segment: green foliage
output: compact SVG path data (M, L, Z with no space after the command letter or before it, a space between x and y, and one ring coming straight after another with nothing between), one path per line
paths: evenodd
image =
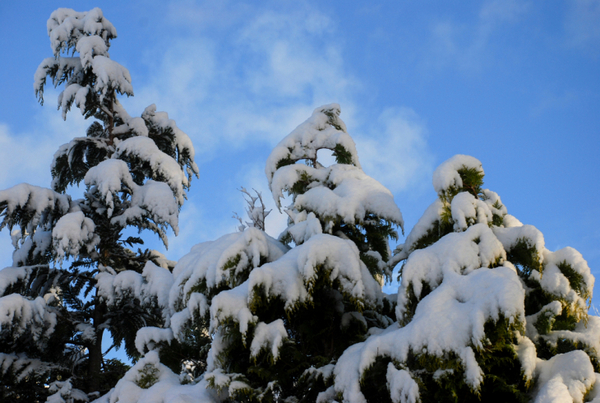
M543 272L543 267L540 258L539 253L534 245L531 245L530 241L525 238L521 238L511 248L506 250L507 255L507 259L515 265L519 269L519 273L522 278L528 279L532 272L535 270L541 273Z
M135 383L140 387L144 389L148 389L157 382L160 372L156 366L150 363L146 363L144 367L139 370L139 375Z
M479 389L473 389L464 381L464 369L460 357L450 351L440 356L429 353L425 347L422 351L410 351L405 363L392 362L396 368L408 371L412 378L418 385L422 402L462 402L497 401L526 402L529 398L527 384L521 373L520 362L515 351L515 333L518 329L518 325L501 316L497 321L488 321L485 325L485 333L488 337L483 342L483 348L470 347L474 349L477 361L484 373L484 380ZM392 360L388 357L380 356L364 373L361 379L361 390L369 402L391 402L390 396L385 383L380 380L386 378L387 369Z
M413 245L413 250L423 249L433 244L446 235L453 232L453 227L452 220L448 219L444 219L440 220L437 220L433 223L432 227L427 230L426 234L417 240Z
M588 307L591 302L591 292L588 288L583 276L572 268L572 266L565 261L561 261L557 266L562 273L567 279L572 289L574 290L583 298L588 302Z
M313 178L307 173L306 172L302 172L300 176L300 179L295 182L290 190L291 194L296 195L305 193L309 188L310 184L313 182Z
M442 191L439 196L442 201L449 204L453 198L460 192L467 191L472 194L476 198L480 198L482 193L482 189L484 174L476 168L471 168L464 166L457 171L460 176L463 183L462 187L452 186Z
M400 323L401 327L407 325L413 318L417 308L419 301L428 295L432 290L429 284L425 282L422 282L421 287L421 294L417 297L412 283L408 285L407 290L407 302L405 306L405 312L403 317ZM402 270L401 268L400 275L401 277Z
M337 163L340 164L345 164L354 165L351 152L350 152L344 148L341 144L336 144L336 145L333 150L332 154L335 158ZM339 127L338 130L340 130Z
M75 185L79 185L84 178L89 169L97 165L108 158L110 153L106 137L102 138L105 134L99 122L95 122L88 129L86 138L76 138L72 142L62 146L54 156L54 160L51 169L53 180L53 189L58 192L65 193L68 186Z
M361 391L368 402L388 403L392 403L390 396L385 380L389 363L393 360L387 357L377 357L374 363L366 370L361 379Z
M296 161L289 156L285 158L278 161L276 165L276 169L278 169L285 166L295 164Z

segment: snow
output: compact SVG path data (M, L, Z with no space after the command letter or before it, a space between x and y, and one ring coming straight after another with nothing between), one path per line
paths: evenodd
M49 363L45 363L38 359L32 359L23 353L16 354L12 353L0 353L0 375L4 375L11 371L16 374L18 374L15 381L19 382L31 375L36 374L40 375L48 372L53 369L57 368L59 366Z
M0 295L4 295L7 289L11 286L19 282L24 280L29 277L30 272L29 268L23 267L8 267L0 270Z
M108 305L113 305L125 297L142 298L142 291L143 279L142 275L130 270L126 270L115 275L108 272L101 272L96 275L98 295L105 300Z
M276 361L281 344L288 335L283 320L277 320L268 324L262 322L252 313L251 305L258 289L269 299L279 298L288 312L292 312L297 305L309 303L317 277L325 276L332 282L339 284L339 291L350 297L358 309L381 304L383 297L379 285L373 278L360 259L358 250L354 242L325 234L313 236L303 244L292 249L278 259L255 268L250 273L248 280L234 288L222 291L213 298L210 306L211 330L214 334L212 346L209 353L207 379L219 379L224 376L223 385L228 385L231 393L233 381L226 375L219 372L219 356L228 344L221 332L221 325L232 319L238 326L243 338L251 337L250 348L250 356L256 356L262 350L266 350ZM255 325L253 334L249 334L251 325ZM200 244L201 250L210 246L204 244Z
M209 305L206 296L203 294L193 292L189 297L186 307L180 311L173 314L170 318L170 326L173 331L174 337L181 342L181 336L184 336L184 332L191 321L194 315L203 316L207 314L209 310Z
M35 228L42 219L44 215L54 213L59 216L64 214L69 210L70 204L70 197L66 195L57 193L49 189L22 183L5 190L0 191L0 208L7 217L12 215L19 209L25 210L32 213L31 219L26 227L22 233L23 236L35 232ZM7 224L10 228L14 223L6 218L2 223L2 227Z
M368 213L376 215L380 218L403 226L402 214L394 201L392 193L378 182L368 176L359 168L348 165L337 164L322 170L325 175L327 186L314 186L306 192L297 196L293 206L298 210L306 210L315 212L319 217L339 217L344 222L350 224L362 223Z
M453 351L459 358L464 371L465 382L473 389L477 389L483 378L483 373L476 360L472 346L477 349L484 348L486 341L484 326L487 320L498 321L501 315L516 325L525 321L524 308L525 292L514 268L509 264L491 269L486 268L501 263L507 258L503 247L487 224L475 224L463 232L449 234L427 248L414 251L408 258L402 270L402 281L398 296L397 316L400 322L405 321L408 287L412 287L415 296L420 301L410 322L401 328L394 324L384 331L371 336L364 342L350 347L339 359L335 371L336 376L334 387L349 402L364 402L364 397L360 391L360 380L364 371L372 365L378 356L387 356L398 362L405 362L410 351L417 351L441 357ZM410 401L415 398L417 385L410 382L410 375L399 372L394 368L388 375L388 384L401 385L390 391L393 401ZM534 371L531 364L531 342L523 341L521 347L521 360L527 364L525 371L530 374ZM420 297L423 283L427 283L432 290L428 295Z
M86 96L89 90L89 87L83 87L76 83L74 83L67 86L64 91L59 94L58 101L59 109L62 109L62 115L63 119L66 119L67 112L69 111L74 101L77 107L78 106L83 113L85 110L85 102ZM80 102L83 100L83 103Z
M47 75L56 70L58 72L53 77L53 83L56 87L62 77L65 76L77 77L81 73L83 68L79 57L66 57L54 58L50 57L43 60L38 67L34 75L34 90L37 97L42 101L43 89L46 83L46 79Z
M80 336L83 341L88 341L95 342L96 338L96 330L92 324L88 323L80 323L76 325L76 329L79 333L80 331Z
M392 261L397 262L405 260L414 249L416 242L426 235L433 227L436 221L439 221L442 214L444 205L439 199L436 199L426 210L409 233L404 244L398 247L399 251L398 254L393 257Z
M462 180L458 171L464 168L471 168L476 170L482 174L484 174L481 162L477 159L473 157L465 155L456 155L443 163L434 171L433 178L433 187L437 193L441 193L452 187L457 188L462 188L463 184Z
M65 381L56 381L49 384L48 391L53 394L47 397L46 403L64 403L78 401L88 402L89 400L87 394L80 390L73 387L71 383L71 377Z
M512 225L506 228L498 227L493 228L494 233L505 249L510 250L514 248L519 241L525 241L528 247L534 247L542 263L544 256L541 252L545 250L545 243L543 235L538 229L531 225L520 225L511 218L508 218L508 220ZM513 217L508 215L503 218L507 221L507 217Z
M469 192L460 192L451 200L451 210L452 218L454 221L454 231L465 231L467 227L475 223L486 223L491 222L493 218L492 213L486 203L476 198Z
M147 137L137 136L125 140L119 143L114 154L114 158L129 159L139 160L143 163L147 163L155 174L154 180L166 182L171 189L179 205L183 204L185 196L184 187L188 186L188 179L181 169L179 165L173 158L159 150L153 140Z
M133 95L133 88L131 84L131 77L129 71L121 65L105 56L95 55L91 63L93 71L97 78L95 89L102 92L101 101L106 94L111 95L111 91L114 90L121 94L125 94L131 96Z
M32 300L24 297L19 294L10 294L0 298L0 331L10 331L16 339L27 331L32 333L34 341L43 343L43 337L47 337L53 332L57 322L56 314L47 310L47 305L43 298L39 297Z
M184 153L190 158L187 162L189 165L186 169L189 178L193 175L198 175L199 170L198 167L194 161L195 151L191 140L188 135L178 128L175 121L169 118L167 112L156 112L156 105L152 104L146 108L142 114L142 119L149 122L153 125L164 130L171 129L174 136L174 144L179 156L178 161L182 167L185 163L181 158Z
M504 217L507 213L507 208L502 204L500 196L495 192L488 189L482 189L482 193L484 201L489 207L492 213L501 217Z
M306 210L327 221L338 220L348 224L363 224L368 214L373 214L382 219L403 226L402 214L394 201L392 193L377 181L368 176L359 168L350 165L338 164L325 168L316 169L311 167L299 164L280 167L275 173L271 182L271 188L274 198L279 206L284 191L290 191L293 185L307 175L312 183L306 192L296 196L293 206L297 213Z
M563 330L554 330L548 335L541 336L545 339L549 341L552 345L556 346L560 340L572 340L579 345L584 345L587 353L596 359L600 358L600 339L597 334L600 334L600 317L589 315L586 321L582 320L578 323L573 331Z
M345 124L339 117L341 109L337 103L319 107L314 110L312 116L299 126L283 139L279 143L272 151L267 160L265 172L270 183L280 161L288 159L295 161L306 159L316 159L318 150L326 148L332 150L338 145L342 146L351 156L352 165L360 168L354 140L347 133Z
M396 324L389 327L386 331L368 338L365 342L354 345L345 351L338 361L335 372L335 390L344 395L345 402L362 402L364 398L360 390L360 380L364 371L372 365L378 356L387 356L399 362L407 361L409 351L421 352L441 357L452 351L458 356L465 373L465 382L473 389L477 389L483 378L483 372L477 363L471 344L477 348L483 348L485 344L484 324L488 320L498 320L501 314L517 322L524 320L524 291L514 270L503 267L492 269L481 268L464 275L452 271L445 275L444 281L419 303L412 321L402 328Z
M172 329L168 328L160 328L147 326L142 328L137 331L135 340L135 344L137 351L141 354L154 350L157 343L163 342L170 343L173 338L173 333Z
M71 256L77 257L85 247L85 253L90 253L100 241L99 236L94 233L95 227L94 222L80 211L66 214L58 220L52 231L52 241L54 250L59 261Z
M291 311L299 304L303 304L311 301L312 288L318 277L326 275L331 281L340 281L340 291L355 299L359 306L380 304L382 296L379 285L370 274L360 259L358 250L354 242L325 234L314 236L307 242L291 250L282 257L274 262L265 264L251 272L248 285L249 290L260 288L264 290L267 298L278 297L283 301L286 310ZM252 298L253 291L249 291L250 298Z
M483 224L477 224L472 226L463 233L452 233L447 235L430 247L414 251L410 256L402 272L402 283L399 291L397 315L400 322L404 315L408 286L412 287L417 298L419 298L424 283L428 284L431 289L437 287L445 277L451 274L467 274L481 267L488 267L498 261L502 262L507 258L501 243L496 238L490 228Z
M262 231L255 228L248 228L244 231L226 235L216 240L199 244L193 247L189 253L181 258L173 270L175 282L170 295L170 307L175 311L184 306L186 297L194 287L201 283L205 283L208 291L223 284L229 284L232 289L241 276L247 276L249 269L257 267L261 264L261 260L272 261L282 256L289 248L272 238Z
M109 218L113 216L115 205L115 200L119 202L119 194L124 191L131 194L131 200L127 207L111 220L111 223L120 225L124 227L128 224L143 226L142 222L144 218L151 219L156 224L151 229L167 224L172 227L177 236L178 230L178 222L179 206L170 187L166 183L149 180L144 184L140 186L134 183L127 163L117 158L103 161L95 167L90 168L85 177L85 184L91 187L99 193L99 197L103 201L107 208L106 214ZM145 138L153 144L152 140ZM178 173L182 171L177 167ZM166 242L166 237L162 238ZM165 158L169 157L163 154Z
M310 239L313 235L317 235L323 232L320 222L313 212L307 214L306 211L298 212L288 209L286 212L292 221L292 222L281 235L280 238L284 238L286 234L289 234L294 242L299 245Z
M84 183L90 187L94 186L99 193L101 200L105 203L108 208L107 213L107 217L112 217L114 206L114 199L118 197L123 188L132 190L137 187L133 180L127 163L121 160L115 159L111 159L100 162L101 163L89 169L84 178Z
M588 356L582 351L577 350L562 354L558 354L547 361L538 359L536 370L539 385L534 393L535 398L534 403L561 403L566 402L583 403L585 394L588 392L596 381L596 375Z
M535 345L529 337L525 337L517 333L518 344L516 349L519 360L521 364L521 369L525 379L529 381L534 378L533 377L537 362L537 353ZM529 328L529 317L527 317L527 325Z
M149 296L156 299L158 306L162 308L167 308L169 301L169 292L174 280L171 272L166 268L160 267L149 261L145 265L142 275L144 282L144 293Z
M239 286L230 290L223 291L214 297L210 309L211 319L210 326L211 332L215 331L219 324L224 322L228 319L233 319L239 326L239 331L245 339L250 324L255 324L259 320L257 316L253 315L249 308L248 301L249 293L248 286L249 282L247 281Z
M143 218L149 218L158 226L170 225L176 236L178 233L178 221L179 207L170 188L166 183L149 180L143 185L137 187L134 183L130 206L121 214L112 219L111 223L120 225L124 227L128 224L138 225L143 228L143 225L139 224ZM166 237L162 236L163 242L168 245Z
M396 369L393 363L389 363L388 366L386 376L388 388L390 390L393 403L417 403L419 400L419 393L418 384L413 380L408 371Z
M591 299L595 280L586 261L578 251L570 247L566 247L554 252L546 250L543 253L545 265L542 281L542 287L546 290L553 293L561 295L572 295L571 292L575 293L584 301L578 300L579 303L585 303L587 298ZM583 294L580 294L571 288L570 283L557 266L563 264L568 264L570 268L582 278L583 282ZM576 300L576 296L573 296L568 299ZM552 275L549 275L549 271L552 271ZM563 280L567 281L566 285Z
M208 388L207 381L203 380L195 384L189 385L180 385L178 376L160 362L157 351L151 351L138 361L125 375L109 393L95 400L94 403L194 403L218 403L222 400L218 393ZM157 381L145 389L139 386L143 375L148 373L153 373Z
M80 53L80 57L81 63L84 69L92 65L93 58L99 55L103 56L108 57L108 47L106 42L99 36L95 35L81 37L77 42L76 47L76 51Z
M250 346L250 357L257 357L260 352L264 350L268 351L275 362L279 357L279 350L283 343L284 339L289 338L282 319L278 319L268 324L261 322L258 323L254 331L254 337Z
M346 131L345 124L339 119L340 107L336 103L317 108L309 119L300 125L280 142L268 157L265 170L276 205L280 208L284 192L292 193L293 186L302 182L306 187L306 192L296 195L292 209L294 215L306 211L330 223L320 231L329 232L334 219L349 224L362 224L369 214L403 227L402 214L393 199L392 193L378 182L364 173L360 167L354 143ZM318 150L325 148L333 151L340 145L348 152L351 160L351 164L336 164L324 168L316 159ZM289 234L296 240L303 242L312 234L320 233L316 226L308 222ZM307 160L310 165L294 163L300 160ZM296 224L305 220L293 218ZM284 162L289 165L280 166Z
M156 306L166 312L168 304L168 294L173 283L172 275L169 270L158 266L149 261L146 264L141 274L131 270L126 270L116 273L111 268L105 268L96 274L98 296L102 299L110 306L133 298L138 300L142 306Z
M68 49L75 46L73 40L77 41L82 37L96 35L100 37L108 45L108 39L116 37L117 33L115 27L103 16L102 12L99 8L95 8L87 12L77 12L71 9L65 8L59 8L53 12L47 22L47 28L48 34L51 40L51 46L55 56L59 56L61 51L68 51Z
M148 129L145 122L142 118L138 117L134 117L127 121L127 124L131 129L135 135L139 136L143 136L147 137L148 135Z
M588 354L596 359L600 358L600 338L597 337L600 333L600 317L589 315L586 317L582 317L573 330L553 330L547 334L539 334L535 326L536 323L541 316L549 317L551 319L559 315L564 311L561 302L555 300L546 305L538 312L532 315L527 316L526 334L531 341L538 342L541 338L552 346L556 347L560 341L570 340L575 344L585 349Z

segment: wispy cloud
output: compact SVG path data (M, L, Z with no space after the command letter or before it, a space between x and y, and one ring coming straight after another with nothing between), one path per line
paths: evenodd
M54 154L59 146L67 142L73 137L84 136L87 125L85 121L76 111L69 115L66 122L62 120L61 115L56 110L58 92L52 89L46 92L46 103L32 119L36 124L31 126L34 128L27 131L16 131L4 123L0 122L0 172L4 172L0 177L0 190L22 182L26 182L39 186L49 187L51 179L50 166Z
M428 65L439 68L453 65L460 70L470 72L477 71L481 68L488 51L490 41L493 37L503 26L518 23L523 15L530 9L529 2L514 0L489 0L482 3L477 19L473 22L468 23L458 22L451 19L447 19L431 24L431 38L427 56L425 58Z
M242 216L244 207L241 195L235 189L240 186L261 191L267 204L273 211L267 221L267 232L276 237L286 225L287 215L277 212L264 176L264 160L246 150L269 149L311 115L314 107L335 101L342 105L342 117L359 145L359 154L366 171L394 191L401 191L430 175L432 160L428 150L425 125L412 110L404 108L392 108L382 113L375 124L364 116L373 116L371 112L357 109L366 90L344 60L344 44L339 39L338 21L309 2L270 2L258 4L234 2L186 1L170 2L164 18L153 34L158 40L145 40L142 45L147 48L147 75L132 70L135 97L121 100L132 115L139 115L147 105L156 103L158 110L166 111L193 140L201 170L201 181L219 181L227 174L238 182L229 189L229 183L221 183L216 194L201 194L196 189L201 185L196 181L180 216L179 236L170 238L169 258L178 259L194 244L235 230L236 222L230 217L235 210ZM47 172L53 154L58 146L76 136L83 136L89 123L73 112L64 123L52 104L57 94L48 93L48 105L40 109L40 126L48 130L44 142L27 134L23 150L34 149L39 155L40 167L24 172L20 181L36 176L34 172L40 168ZM18 135L0 126L0 139L7 137L12 154L18 145L15 139ZM213 163L223 161L223 153L235 158L225 167L215 167ZM159 243L151 240L147 246L161 248ZM215 214L216 208L210 203L218 203L219 214ZM49 184L49 173L43 182ZM15 166L12 159L8 166Z
M336 102L349 103L357 84L345 70L342 55L342 49L335 42L335 26L323 13L304 3L289 9L255 7L224 3L217 6L183 2L172 6L167 20L178 27L180 34L171 38L169 46L162 59L151 73L152 79L136 90L136 97L127 103L137 110L143 109L148 102L156 102L160 110L177 111L171 114L199 146L199 152L208 159L222 147L243 147L248 141L274 144L308 116L314 107L322 103ZM228 20L224 28L220 22L212 31L196 27L206 24L210 27L222 19Z
M568 8L564 24L565 28L566 38L567 45L582 49L588 52L594 56L598 56L600 52L600 0L572 0L567 2Z
M410 190L421 190L425 185L429 185L429 179L432 173L434 160L427 143L427 131L425 122L411 108L402 107L385 109L364 135L360 135L355 137L361 163L365 172L379 181L395 193Z
M570 106L578 100L578 95L573 91L566 91L561 94L550 93L546 93L542 95L540 101L532 108L531 113L532 117L537 117L541 116L545 113L563 109Z

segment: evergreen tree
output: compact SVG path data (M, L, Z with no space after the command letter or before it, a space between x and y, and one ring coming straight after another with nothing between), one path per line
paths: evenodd
M392 256L387 247L387 236L393 236L392 225L403 221L389 191L361 171L354 145L339 117L339 106L330 105L315 109L314 115L281 141L267 160L266 172L277 206L285 192L291 195L288 226L278 242L261 231L266 211L259 197L248 198L250 221L237 232L196 246L176 264L168 285L168 309L162 311L168 328L146 327L137 332L138 351L145 354L99 403L120 401L141 402L151 399L205 403L230 402L451 402L506 401L565 402L600 401L598 355L600 348L600 318L587 314L594 279L581 255L570 247L552 253L545 248L542 233L509 215L498 194L484 188L482 163L472 157L457 155L444 163L434 172L434 187L439 195ZM402 263L397 304L381 292L381 282L398 263ZM332 151L338 163L325 168L317 159L320 148Z
M381 282L390 275L388 238L396 236L393 226L402 226L402 217L389 191L362 171L353 142L339 116L341 108L334 104L317 108L311 117L280 142L267 161L266 174L277 205L285 191L291 196L292 204L286 208L290 223L278 242L261 231L266 213L261 197L248 198L250 222L242 227L243 232L227 235L215 241L199 244L175 265L169 304L170 329L144 328L138 332L139 348L147 353L103 401L113 401L131 396L140 401L160 393L165 401L182 394L197 402L238 401L274 402L313 401L332 381L332 370L337 359L347 347L366 338L369 330L382 329L392 324L393 302L381 292ZM173 345L195 345L206 357L190 356L179 368L169 363ZM320 149L330 150L338 163L324 167L317 158ZM178 378L180 382L190 382L189 387L169 388L165 385ZM149 372L154 374L150 384L145 381Z
M47 25L54 56L43 60L35 74L34 91L41 103L48 76L54 85L63 87L58 103L64 119L74 105L85 117L93 120L86 133L61 146L55 154L52 164L52 190L24 184L0 192L1 227L11 228L14 248L13 266L0 271L0 369L2 400L40 401L51 392L54 399L87 400L86 393L106 393L128 368L120 361L103 359L102 340L106 329L117 347L123 344L130 358L138 358L135 340L137 329L149 325L163 325L161 296L147 287L143 299L129 299L104 292L120 281L123 288L130 282L151 283L169 275L174 264L154 250L131 249L144 243L132 230L155 232L167 246L166 231L170 228L177 234L179 213L192 177L198 173L191 141L164 112L157 112L154 105L147 107L140 117L131 117L116 98L121 95L134 95L128 70L108 57L109 42L117 36L115 28L97 7L87 13L61 8L52 13ZM74 199L67 193L71 187L81 185L85 188L82 199Z
M586 262L576 250L567 247L553 253L545 248L543 235L534 227L523 224L509 214L496 193L482 188L484 172L479 161L472 157L458 155L445 162L435 171L433 183L439 198L427 210L400 247L392 261L403 261L396 313L397 322L385 331L347 349L339 360L334 371L335 383L318 401L338 399L348 402L446 402L509 401L566 402L600 401L595 383L599 376L598 355L600 351L600 318L588 314L594 281Z

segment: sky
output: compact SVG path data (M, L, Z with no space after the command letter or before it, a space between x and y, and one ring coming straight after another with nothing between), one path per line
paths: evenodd
M213 239L238 229L233 213L244 214L243 187L260 191L272 212L267 221L267 232L276 237L285 225L285 217L277 212L267 186L263 165L272 148L320 105L339 102L349 133L354 138L363 170L390 189L405 218L406 235L436 196L430 180L437 165L456 154L472 155L481 161L486 174L484 187L498 192L509 213L541 230L550 251L570 246L580 251L596 277L600 274L600 224L597 204L600 198L600 0L498 1L369 1L232 1L102 1L100 6L119 34L110 47L110 57L127 68L131 74L135 97L120 99L132 116L139 116L147 105L156 104L159 111L165 111L193 141L201 177L194 179L181 213L179 236L171 235L167 252L151 233L142 234L147 243L176 261L196 243ZM99 5L86 0L0 2L2 62L0 76L0 190L22 182L49 187L51 158L59 146L84 133L89 124L74 109L63 122L55 101L61 89L47 88L43 107L35 100L32 75L43 59L52 55L45 24L52 11L62 6L85 12ZM8 230L0 231L0 267L10 266L12 249Z

